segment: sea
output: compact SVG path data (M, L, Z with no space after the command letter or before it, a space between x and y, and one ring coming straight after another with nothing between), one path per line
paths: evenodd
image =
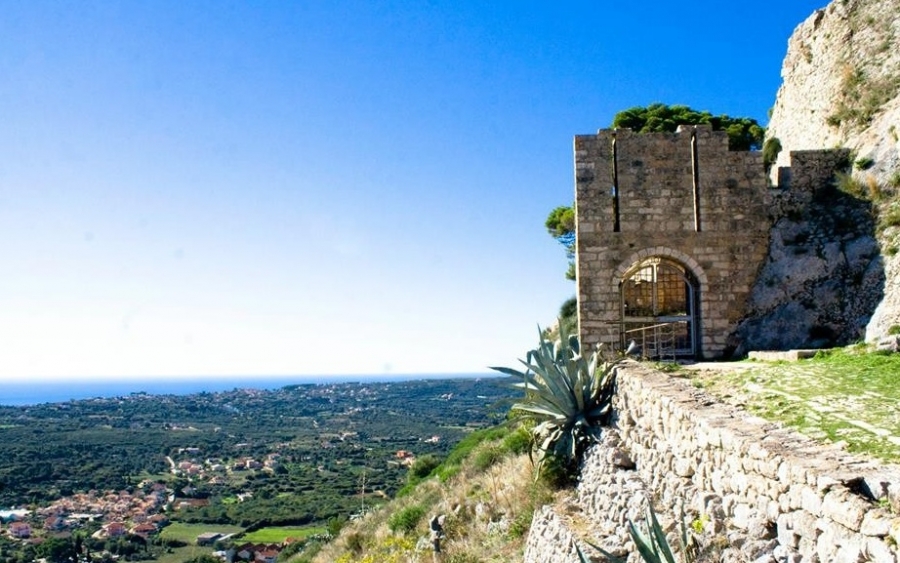
M0 381L0 406L23 406L98 398L109 398L129 395L135 393L145 393L153 395L187 395L205 392L218 392L245 389L272 390L291 385L366 382L397 382L430 379L446 379L503 377L496 373L468 374L398 374L364 375L296 376L267 376L183 378L111 379L35 381L30 382L14 381Z

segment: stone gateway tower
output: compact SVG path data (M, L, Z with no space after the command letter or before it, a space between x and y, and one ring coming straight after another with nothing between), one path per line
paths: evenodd
M746 310L746 303L759 270L767 256L771 219L766 215L767 180L761 152L729 151L727 134L704 126L683 126L675 133L636 133L626 130L600 130L597 134L574 137L576 189L576 264L580 335L587 347L603 342L618 349L635 340L644 356L659 358L689 357L714 358L731 354L734 344L729 342Z

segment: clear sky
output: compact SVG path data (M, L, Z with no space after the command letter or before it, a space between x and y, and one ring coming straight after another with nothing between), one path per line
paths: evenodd
M548 211L573 199L572 136L607 127L618 110L659 101L766 121L778 87L788 36L824 0L571 2L435 0L407 1L0 1L0 380L198 375L289 375L485 372L488 365L511 365L537 342L537 325L549 324L575 285L564 279L565 255L542 227Z

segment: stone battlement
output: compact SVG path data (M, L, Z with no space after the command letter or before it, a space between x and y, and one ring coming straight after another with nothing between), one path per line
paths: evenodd
M777 170L778 186L770 187L761 151L729 151L727 134L704 125L682 126L674 133L635 133L629 130L600 130L596 135L579 135L574 138L576 210L576 268L580 335L587 346L603 343L618 349L634 339L644 357L724 358L744 349L737 327L747 317L749 299L770 251L770 240L775 222L786 213L799 214L821 193L833 188L835 171L845 167L850 154L845 149L792 152L792 167Z
M767 182L760 152L728 151L727 135L705 126L681 127L677 133L636 134L630 131L602 130L595 135L575 136L577 237L576 254L580 331L585 344L604 342L617 347L633 336L646 340L641 327L654 325L654 319L675 319L684 323L674 337L682 354L714 358L728 353L728 336L743 313L743 305L766 252L770 224L765 205ZM669 266L670 298L677 298L674 293L687 294L678 316L646 308L660 296L639 294L632 302L622 295L622 287L641 265L659 257ZM687 285L677 288L676 272L680 271ZM636 307L642 310L631 323L628 318Z

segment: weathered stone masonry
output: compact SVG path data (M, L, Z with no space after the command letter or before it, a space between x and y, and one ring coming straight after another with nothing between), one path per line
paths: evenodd
M527 542L524 563L578 563L573 541L587 553L597 554L582 542L598 543L610 551L623 553L629 546L625 520L641 521L647 501L652 502L662 521L671 524L683 505L689 522L698 522L705 540L718 546L722 561L793 562L859 562L896 563L900 524L900 472L897 467L864 461L836 448L827 447L712 400L685 380L671 377L632 363L619 372L616 423L605 433L604 443L589 451L576 492L569 502L545 507L535 517ZM641 561L635 553L628 560Z
M793 151L790 168L777 169L777 185L770 186L760 152L729 151L726 133L713 131L707 126L690 126L673 133L638 134L627 130L601 130L595 135L575 136L576 214L576 264L580 335L587 346L603 342L618 348L651 332L643 327L681 327L672 330L671 355L715 358L745 353L748 349L842 345L856 340L881 296L880 260L865 221L856 217L849 197L835 195L835 172L848 162L847 150ZM644 355L660 357L664 347L659 334L652 334ZM823 215L822 206L832 204L840 214L837 221ZM816 262L798 275L801 259ZM836 255L819 265L817 254ZM830 338L815 338L815 332L826 332Z
M758 152L729 152L727 135L705 126L681 127L677 133L638 134L625 130L601 130L595 135L580 135L575 137L577 262L580 334L587 345L605 342L621 345L622 305L619 288L626 274L645 259L657 256L682 265L696 282L698 296L692 313L696 337L695 354L707 357L721 356L726 350L728 334L744 313L744 304L767 249L770 222L764 209L767 184L762 157Z

